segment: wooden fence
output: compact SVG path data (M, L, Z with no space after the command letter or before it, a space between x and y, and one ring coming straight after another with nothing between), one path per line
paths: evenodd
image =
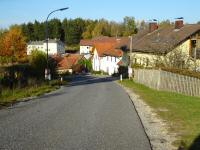
M151 88L158 90L174 92L181 93L186 95L195 96L200 96L200 79L195 78L177 74L172 73L160 70L155 70L139 69L135 69L134 72L134 78L135 82L143 84Z

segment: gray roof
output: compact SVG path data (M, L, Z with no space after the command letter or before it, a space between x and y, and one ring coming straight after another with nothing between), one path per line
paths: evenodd
M27 44L30 45L43 45L44 42L46 42L46 40L41 40L43 41L31 41ZM65 44L63 42L57 39L50 39L49 38L48 43L54 43Z
M191 37L191 36L200 31L200 25L196 24L188 25L183 25L185 26L178 30L174 30L174 26L164 27L166 28L160 28L157 30L151 33L148 32L148 30L145 30L140 33L139 33L133 37L133 51L138 52L150 53L161 54L166 54L185 41Z
M44 42L42 41L32 41L28 42L28 45L43 45Z

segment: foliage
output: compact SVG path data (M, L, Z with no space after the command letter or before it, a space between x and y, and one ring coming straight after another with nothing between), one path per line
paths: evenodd
M163 28L171 25L171 24L170 20L163 20L163 21L159 23L159 27Z
M47 60L46 53L43 52L38 50L34 50L34 52L33 50L29 58L29 60L30 64L35 72L35 76L36 76L43 79L44 77L45 69L47 65Z
M122 24L115 22L111 21L113 22L110 22L110 29L111 27L110 31L110 35L113 37L119 37L123 36L123 33L124 29L123 24Z
M91 72L92 70L92 63L90 59L89 60L85 59L83 59L79 61L79 64L83 66L85 66L85 68L87 72Z
M82 37L85 39L91 39L93 37L92 34L93 31L97 23L96 21L89 21L89 24L87 26L85 31L83 32Z
M200 98L198 97L193 97L175 93L169 92L159 91L151 89L143 85L135 83L135 82L129 80L125 80L121 83L125 86L132 89L135 93L139 95L141 99L143 99L147 104L151 106L158 115L165 120L170 128L171 133L176 133L178 139L179 140L174 143L177 147L181 144L186 146L185 148L189 150L190 145L191 145L196 138L200 136L200 130L199 126L200 122L199 118L200 116ZM161 111L163 110L168 110L166 111ZM199 148L195 149L193 150L199 150L197 149ZM183 144L180 143L185 143Z
M75 45L79 44L79 43L82 38L85 39L89 39L93 38L97 36L128 36L136 33L137 31L136 25L134 17L124 17L124 22L120 23L115 22L106 20L104 19L96 20L84 19L80 18L72 19L65 19L62 21L58 20L60 19L55 19L49 20L48 24L49 38L53 39L57 38L64 42L68 45ZM26 24L22 24L21 26L23 33L27 38L27 42L31 41L44 40L45 38L45 26L46 26L45 22L40 22L36 21L33 23L30 22Z
M154 66L157 67L164 67L171 68L184 69L188 69L190 68L192 64L192 60L187 56L188 55L184 53L180 50L182 49L175 49L175 50L171 52L164 56L161 56L157 55L154 59Z
M3 34L0 38L0 57L1 55L0 61L1 61L0 63L17 62L24 61L22 60L26 59L26 39L22 32L21 28L17 26L12 26L9 31Z
M85 30L85 20L84 20L80 18L75 18L77 19L72 20L74 19L68 19L70 20L65 19L63 20L62 27L63 27L65 43L68 45L79 44L79 43L82 38L82 34Z
M197 72L186 69L184 69L170 68L162 67L161 70L170 72L178 74L192 77L200 79L200 72Z
M31 97L35 96L39 96L45 93L51 92L52 91L58 89L61 84L57 81L52 81L51 84L43 83L45 82L38 84L40 85L36 84L29 86L28 86L24 88L16 88L12 90L8 89L3 89L1 94L0 97L0 106L9 106L9 105L19 101L23 101L23 98Z
M103 73L100 71L94 71L93 69L92 74L99 75Z
M108 21L104 19L102 19L100 20L99 21L96 25L93 31L92 32L92 37L96 37L104 35L102 36L110 36L110 26Z
M126 16L124 19L124 24L123 22L125 30L124 31L123 36L129 36L135 34L137 31L136 27L135 18L134 17L130 17Z

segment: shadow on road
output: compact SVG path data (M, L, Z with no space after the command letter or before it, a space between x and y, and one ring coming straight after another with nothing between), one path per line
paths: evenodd
M104 77L98 77L87 75L79 75L73 78L73 79L66 87L74 86L78 86L92 84L106 82L110 82L118 80L118 77L108 77L110 76Z

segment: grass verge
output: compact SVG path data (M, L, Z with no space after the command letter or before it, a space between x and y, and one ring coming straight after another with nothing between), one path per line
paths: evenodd
M58 81L54 80L49 83L50 84L44 83L40 85L31 86L23 88L17 88L12 90L8 89L3 89L3 90L0 96L0 106L9 106L11 104L18 102L23 101L24 97L25 98L37 96L39 96L45 93L48 93L53 91L59 88L61 84ZM67 84L65 81L64 84Z
M174 144L177 146L182 146L186 149L191 150L200 150L200 98L198 97L185 96L185 95L169 92L153 90L143 85L135 83L134 81L126 80L124 80L124 81L120 83L127 87L132 89L136 94L140 95L141 99L142 99L156 111L159 116L163 119L167 121L170 128L170 132L176 133L178 141L177 140Z

